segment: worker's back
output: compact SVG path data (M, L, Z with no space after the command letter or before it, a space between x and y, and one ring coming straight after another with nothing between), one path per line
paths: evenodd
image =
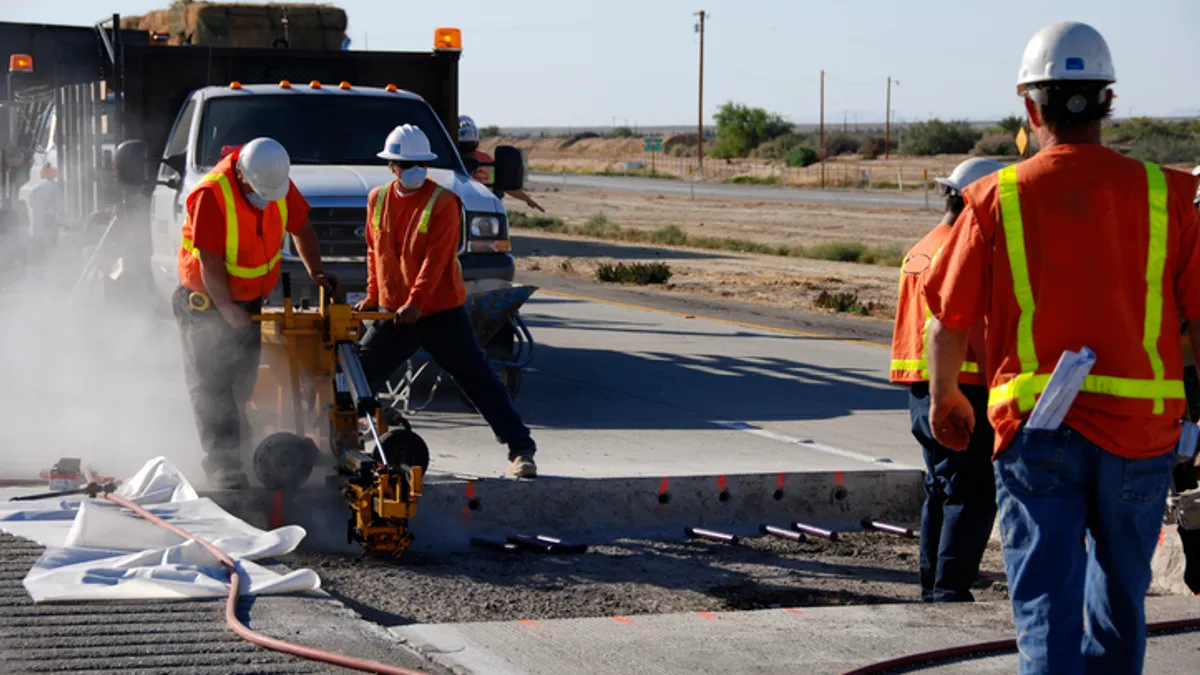
M1146 165L1098 145L1058 145L1042 151L1016 168L1024 250L1031 296L1024 304L1033 309L1032 332L1038 373L1050 372L1063 351L1088 346L1098 354L1094 374L1140 380L1157 379L1150 349L1163 363L1158 379L1179 380L1182 372L1177 289L1182 293L1200 280L1178 272L1196 244L1195 214L1189 198L1194 180L1181 172L1165 171L1165 196L1160 188L1152 201ZM998 369L992 387L1024 372L1019 344L1021 307L1014 284L1013 249L1003 220L997 173L968 188L965 199L975 211L984 240L993 244L992 313L988 328L989 365ZM1067 420L1102 448L1142 448L1149 454L1174 443L1170 422L1182 413L1183 400L1165 400L1166 409L1155 415L1153 397L1133 401L1126 397L1083 393ZM1160 204L1167 228L1156 231L1152 257L1151 202ZM1162 279L1148 294L1147 278Z

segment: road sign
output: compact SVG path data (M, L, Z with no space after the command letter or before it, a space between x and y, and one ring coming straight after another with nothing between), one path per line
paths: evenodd
M644 151L649 152L662 152L662 145L663 139L660 137L648 137L644 139Z
M1015 142L1020 156L1024 157L1029 144L1029 136L1024 126L1022 126L1016 135Z

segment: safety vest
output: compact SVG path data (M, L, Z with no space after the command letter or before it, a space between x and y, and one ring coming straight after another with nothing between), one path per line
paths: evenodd
M231 294L234 300L243 301L253 300L268 295L278 281L282 256L283 235L287 228L288 210L286 197L274 202L261 212L251 206L238 188L234 168L238 153L234 152L225 158L197 183L187 197L189 209L196 195L203 190L211 190L217 195L225 220L225 267L229 277ZM194 226L189 215L184 224L181 238L180 271L187 286L188 278L199 278L199 251L193 244Z
M372 208L372 225L374 230L380 230L382 218L383 206L387 192L393 184L389 183L382 186L376 191ZM428 225L437 200L444 188L437 186L432 193L423 210L418 225L418 233L428 233Z
M1146 291L1142 346L1150 366L1151 378L1133 378L1096 374L1087 376L1080 391L1089 393L1128 399L1153 401L1154 415L1163 414L1165 399L1185 399L1183 380L1165 379L1163 360L1157 346L1162 330L1164 301L1162 291L1168 247L1167 185L1160 166L1144 163L1148 181L1149 221L1149 244L1145 275ZM1056 362L1043 364L1038 360L1033 324L1036 310L1027 261L1016 164L998 171L998 194L1009 265L1018 307L1017 348L1021 372L989 390L989 407L1008 404L1015 401L1021 414L1032 410L1039 395L1045 390Z
M897 315L893 337L890 381L894 383L909 384L929 381L928 358L928 332L933 316L924 297L919 278L932 265L942 250L942 244L950 230L944 226L939 226L918 243L905 259L900 278L897 308ZM978 364L971 360L972 354L968 353L968 360L962 365L958 379L960 384L983 385L983 380ZM929 257L929 266L918 272L905 271L910 262L919 257ZM939 244L937 249L931 257L923 249L934 243Z

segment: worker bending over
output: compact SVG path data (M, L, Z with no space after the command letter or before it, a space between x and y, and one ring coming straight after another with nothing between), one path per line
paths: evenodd
M212 486L220 489L245 488L249 483L241 466L245 408L254 389L261 347L261 325L251 320L279 280L284 231L292 235L298 252L313 280L331 290L333 285L324 273L317 239L308 217L309 205L289 179L290 159L284 147L271 138L257 138L221 160L189 193L178 263L180 282L172 303L182 336L186 380L205 456L202 465Z
M463 115L459 117L458 148L461 156L474 158L480 164L472 171L472 177L482 184L490 186L493 182L492 164L495 160L492 156L478 149L480 138L480 131L471 117ZM545 211L535 200L522 190L511 190L497 193L501 198L506 195L510 195L537 210L543 212Z
M974 601L970 588L977 577L982 556L990 536L996 511L994 478L991 459L994 434L986 419L988 394L981 374L984 367L983 322L974 325L966 359L956 379L980 422L974 428L967 449L961 452L947 448L935 440L929 422L929 374L925 349L929 310L924 298L923 279L938 255L964 205L961 189L1004 166L995 160L976 158L961 162L947 179L937 179L946 192L946 208L940 223L905 256L892 348L891 382L910 386L909 404L912 433L923 449L926 470L924 480L925 497L920 532L920 571L921 599L926 602Z
M1192 203L1197 181L1189 175L1127 158L1101 145L1101 121L1111 113L1115 76L1108 46L1096 30L1082 23L1060 22L1041 29L1025 48L1017 84L1041 150L1034 157L978 181L964 191L966 206L926 282L926 296L935 319L930 329L931 423L936 440L953 449L967 449L976 422L974 409L957 384L972 327L987 317L988 414L996 432L995 463L1000 526L1022 674L1141 673L1145 654L1145 597L1151 578L1150 561L1160 534L1185 404L1179 323L1180 311L1194 336L1200 328L1200 220ZM1054 430L1029 429L1027 420L1062 353L1087 346L1097 358L1063 424Z
M361 340L359 358L373 392L380 391L385 382L421 347L449 374L484 417L500 441L509 447L510 475L521 478L536 478L535 443L476 337L465 308L466 290L457 256L463 208L457 196L426 177L428 163L435 158L425 134L416 126L402 125L391 132L379 157L387 160L396 180L369 192L367 213L368 295L357 305L358 311L371 311L380 307L397 315L394 321L375 321Z

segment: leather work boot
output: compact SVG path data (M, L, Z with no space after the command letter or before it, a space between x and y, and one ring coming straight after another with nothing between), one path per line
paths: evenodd
M521 455L511 459L509 467L509 474L514 478L524 478L531 479L537 477L537 467L532 457Z
M217 469L208 475L208 479L212 488L221 490L244 489L249 487L248 477L243 471L235 469Z

